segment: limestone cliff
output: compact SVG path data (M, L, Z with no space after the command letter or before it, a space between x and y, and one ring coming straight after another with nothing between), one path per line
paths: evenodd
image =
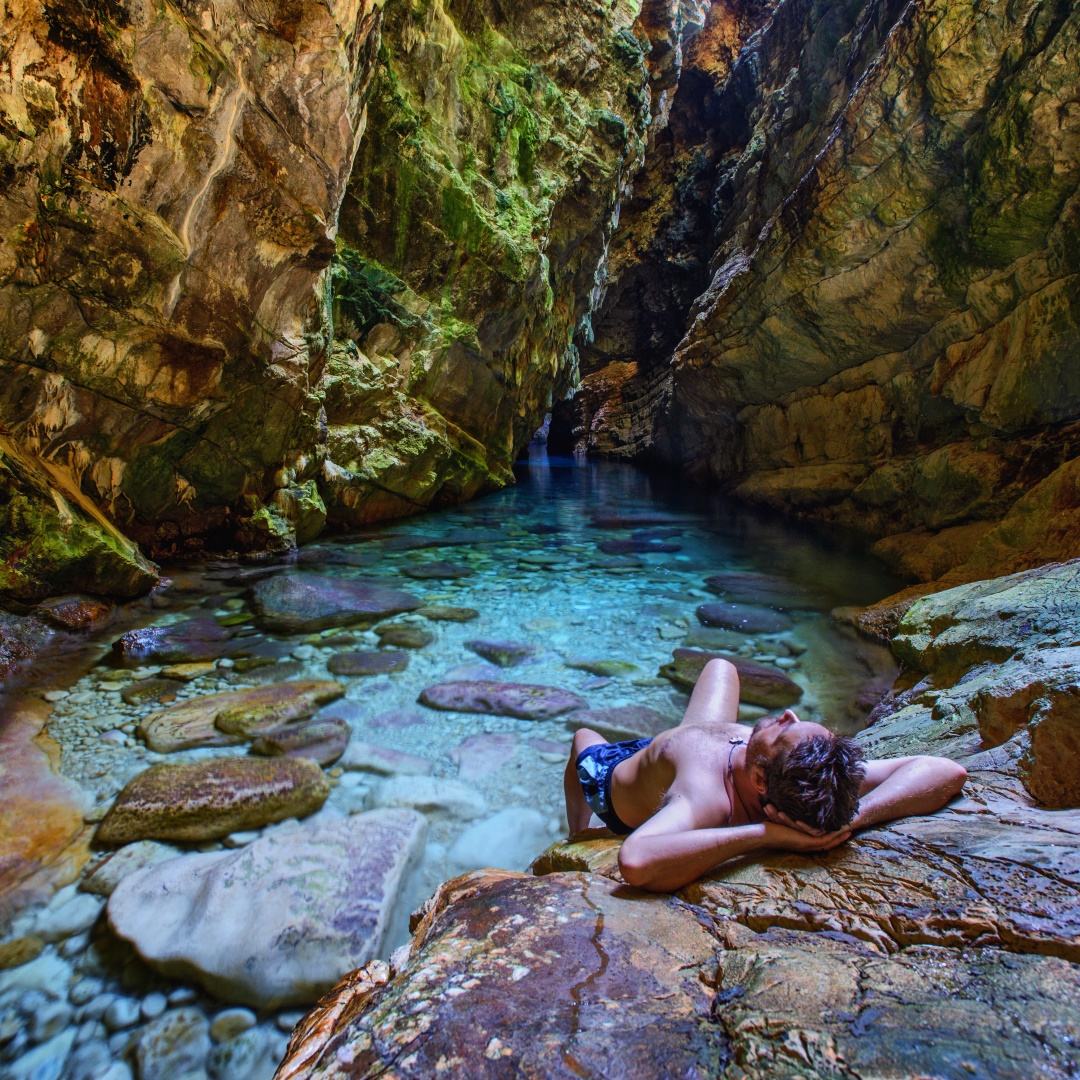
M0 248L0 420L31 468L81 491L104 515L94 524L100 545L122 547L114 525L155 555L224 547L283 550L318 533L326 521L368 521L459 498L510 479L510 465L550 404L577 376L572 336L587 320L627 177L641 164L647 133L661 124L680 69L682 39L701 24L701 0L518 5L511 13L494 3L387 0L143 3L132 0L20 0L7 7L2 42ZM4 557L13 578L26 578L18 552L35 544L52 511L5 474L5 499L27 504ZM108 590L89 572L76 585Z
M5 188L0 203L0 417L22 448L61 470L125 532L157 553L233 530L261 506L275 470L313 458L319 427L315 385L321 368L323 319L315 290L333 253L337 215L363 124L363 94L371 69L379 21L376 1L162 4L19 0L7 6L4 22L0 146Z
M578 376L572 336L588 322L627 179L642 162L649 125L662 120L665 91L678 79L680 38L696 28L701 4L668 2L551 5L526 3L507 13L494 3L387 3L379 63L371 94L369 136L361 144L343 208L333 278L334 349L323 381L328 425L327 458L320 484L332 519L346 522L371 520L450 502L512 481L511 464L556 398L565 394Z
M640 217L654 216L616 275L599 315L596 367L565 423L578 447L669 460L758 502L856 527L873 536L900 534L879 548L900 570L926 581L954 569L965 580L1074 553L1077 533L1076 458L1080 443L1080 343L1077 190L1080 185L1080 123L1075 98L1080 14L1071 3L822 3L788 0L775 6L718 4L714 20L764 21L735 57L692 56L671 116L698 117L674 166L674 195L652 196L648 168L639 180L647 193Z

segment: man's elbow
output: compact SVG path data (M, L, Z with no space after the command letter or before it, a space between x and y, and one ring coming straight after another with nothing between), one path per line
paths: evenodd
M640 851L631 842L625 841L620 849L618 859L620 873L626 883L637 888L650 888L653 875L653 869Z

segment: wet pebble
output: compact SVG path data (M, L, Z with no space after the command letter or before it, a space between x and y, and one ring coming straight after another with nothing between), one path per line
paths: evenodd
M116 997L105 1010L103 1017L106 1026L113 1031L120 1031L132 1026L140 1019L141 1009L140 1002L131 998L123 997Z
M255 1026L257 1019L254 1013L249 1009L237 1007L224 1010L216 1015L211 1022L209 1030L211 1038L216 1042L225 1042L237 1036Z
M143 1019L148 1021L156 1018L164 1012L168 1003L166 995L160 992L153 992L145 997L141 1003L140 1012Z
M29 1032L31 1040L35 1043L47 1041L66 1029L72 1022L74 1012L70 1005L61 1001L47 1001L32 1011L29 1018Z

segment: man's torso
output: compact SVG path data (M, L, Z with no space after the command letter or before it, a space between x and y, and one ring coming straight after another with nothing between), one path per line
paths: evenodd
M748 739L750 732L739 724L683 725L661 733L645 748L619 764L611 774L611 803L622 821L630 828L637 828L657 812L673 785L693 801L698 827L720 827L733 824L731 805L732 786L728 777L733 748Z

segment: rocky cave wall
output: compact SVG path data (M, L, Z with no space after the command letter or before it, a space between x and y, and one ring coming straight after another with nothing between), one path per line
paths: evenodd
M627 177L641 164L647 136L662 124L682 60L682 40L702 22L702 0L508 5L467 0L204 1L18 0L8 5L0 45L0 162L5 180L0 206L0 593L31 600L61 587L131 594L147 587L155 572L130 541L157 557L216 548L281 550L316 535L327 519L349 524L398 515L509 482L511 463L551 402L577 378L572 340L599 294L597 282Z
M618 242L581 392L554 419L556 446L672 463L750 500L863 530L896 568L916 579L972 580L1076 553L1080 397L1080 216L1080 105L1077 101L1079 12L1072 3L788 3L717 4L690 53L672 113L668 145L635 179L636 215ZM713 38L737 44L736 55L713 44Z

